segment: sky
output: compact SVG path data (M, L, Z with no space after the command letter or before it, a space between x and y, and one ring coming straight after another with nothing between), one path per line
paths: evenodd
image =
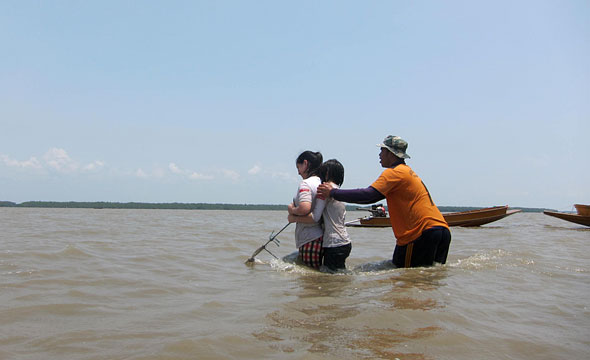
M409 144L407 162L425 182L438 206L483 206L503 205L571 210L575 203L590 203L590 3L586 0L400 1L50 1L5 0L0 3L0 201L40 201L184 202L189 203L289 204L300 182L294 159L304 150L321 151L325 159L337 158L345 167L344 189L367 187L381 174L377 145L388 135L402 136Z

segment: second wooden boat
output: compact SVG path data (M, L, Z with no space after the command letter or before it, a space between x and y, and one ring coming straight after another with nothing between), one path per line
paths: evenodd
M576 207L577 214L557 212L545 210L544 214L574 223L587 226L590 226L590 205L575 204L575 209Z
M508 210L508 205L503 206L498 206L479 209L460 212L442 213L449 226L475 227L490 223L501 219L505 217L521 211L520 209Z
M521 211L520 209L508 210L508 205L505 206L498 206L466 211L458 212L443 213L443 217L444 217L449 226L474 227L490 223L501 219L505 217ZM358 219L358 222L353 222L346 224L349 226L364 227L392 227L388 217L371 215L371 216Z

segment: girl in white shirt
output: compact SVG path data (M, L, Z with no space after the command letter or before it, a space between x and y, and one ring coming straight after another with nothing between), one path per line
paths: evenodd
M323 159L320 152L305 151L299 155L296 161L296 166L299 174L303 179L300 184L293 201L288 207L289 216L288 217L290 223L297 217L302 217L310 214L316 206L316 196L317 188L321 182L320 178L316 175ZM295 235L296 245L299 251L298 260L304 264L318 270L322 264L323 254L323 243L322 239L323 231L319 221L299 222L296 224Z

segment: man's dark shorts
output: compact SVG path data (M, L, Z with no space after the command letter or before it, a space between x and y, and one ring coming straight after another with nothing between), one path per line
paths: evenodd
M442 227L434 227L424 231L420 237L412 242L404 246L396 246L394 252L392 261L395 266L399 268L404 267L416 267L431 266L436 262L443 264L446 262L451 240L451 234L448 228Z

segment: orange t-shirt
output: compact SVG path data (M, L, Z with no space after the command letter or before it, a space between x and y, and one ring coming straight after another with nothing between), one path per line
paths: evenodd
M397 245L404 246L421 236L422 232L427 229L437 226L449 228L443 216L432 200L429 193L422 181L414 171L408 166L404 164L399 165L385 170L380 176L371 186L386 197L390 221L397 241Z

